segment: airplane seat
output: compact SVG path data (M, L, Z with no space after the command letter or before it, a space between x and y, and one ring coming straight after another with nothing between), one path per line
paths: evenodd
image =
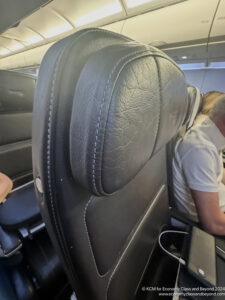
M14 181L14 189L8 196L6 202L0 206L0 255L1 261L13 260L22 251L24 257L29 263L29 267L32 272L32 278L37 278L37 282L40 290L46 289L46 284L49 283L47 289L51 291L51 285L61 278L63 283L65 282L65 277L60 263L47 234L46 230L42 230L45 226L41 217L39 207L34 189L32 165L32 144L31 140L32 130L32 117L34 93L36 79L32 76L12 71L0 70L0 171L8 175ZM12 278L12 282L15 281L15 286L21 287L17 291L17 295L19 299L32 299L36 297L35 290L31 293L34 296L25 297L21 289L30 290L25 287L27 282L18 284L18 278ZM30 275L27 275L27 265L17 274L29 280Z
M32 76L12 71L0 70L0 125L1 129L0 134L0 158L1 172L7 174L10 178L14 180L14 188L31 180L32 180L31 134L32 122L33 98L36 79Z
M171 59L158 49L138 43L124 36L103 29L89 28L80 31L54 44L48 51L41 64L35 94L33 121L33 162L35 186L43 218L54 245L57 250L78 299L119 300L133 300L151 256L155 242L163 225L169 223L166 162L166 145L183 124L188 106L187 90L183 73Z
M0 171L6 174L13 180L14 186L14 190L9 194L7 202L0 206L0 225L5 229L15 229L35 223L41 220L40 212L34 190L32 170L32 153L31 149L32 145L31 139L32 129L32 118L34 91L36 80L33 76L24 74L17 72L5 70L0 70L0 154Z
M167 164L168 180L169 202L171 214L171 221L174 226L181 227L185 224L199 226L197 218L188 215L178 210L176 203L176 200L174 195L173 184L173 169L172 165L175 147L178 140L183 137L186 132L192 127L197 116L200 113L202 105L202 98L200 92L198 88L193 86L188 86L187 89L189 101L189 107L187 113L186 118L183 125L177 134L170 141L167 146Z

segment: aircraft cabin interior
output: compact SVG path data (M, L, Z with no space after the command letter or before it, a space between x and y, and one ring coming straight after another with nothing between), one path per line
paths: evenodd
M217 231L208 230L204 220L205 215L214 216L214 210L208 212L203 216L200 210L198 188L185 188L194 200L193 206L196 213L190 214L179 208L174 182L182 179L174 172L177 151L187 135L202 129L203 124L213 123L218 133L212 134L212 142L220 138L220 148L215 148L219 172L223 172L225 164L225 121L216 124L219 115L225 117L219 105L212 104L211 91L221 104L225 94L225 0L19 0L0 0L0 300L155 300L159 299L184 300L225 299L225 239L222 234L225 228L222 224ZM193 173L182 170L185 183L188 176L194 181L196 177L196 167L204 157L200 155L199 162L190 157ZM203 187L202 191L216 197L218 208L220 193L211 192ZM205 98L210 106L210 111L203 112ZM212 174L206 172L205 177L206 181ZM223 185L223 174L218 183ZM204 114L204 121L199 121ZM4 184L9 186L4 190Z

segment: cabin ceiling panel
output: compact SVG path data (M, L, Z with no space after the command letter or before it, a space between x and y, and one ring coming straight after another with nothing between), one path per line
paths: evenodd
M137 15L137 14L158 9L171 5L176 4L180 2L189 1L187 0L121 0L124 4L126 11L130 17L132 15Z
M59 17L50 10L47 8L42 8L33 15L25 19L22 23L22 25L32 29L36 32L42 36L46 38L50 38L50 32L55 29L60 28L65 28L65 29L64 33L68 27L68 29L73 29L73 27L68 23L64 20ZM58 33L60 32L58 29Z
M101 27L104 29L112 31L118 33L122 33L123 27L126 21L127 20L124 20L117 22Z
M83 24L89 22L91 24L98 24L98 26L115 21L119 19L124 18L126 14L119 0L97 0L99 1L87 0L84 1L80 0L65 0L63 1L59 0L55 0L47 7L59 13L67 19L76 27L82 27L88 24ZM105 17L101 19L102 16L106 16Z
M126 14L119 0L97 0L99 1L87 0L83 1L79 0L54 0L48 5L39 9L31 15L26 18L15 28L7 29L2 35L5 39L1 41L0 48L0 58L10 55L45 44L66 36L81 28L89 26L101 26L107 23L111 23L124 18ZM13 43L13 49L10 48Z
M0 55L1 55L7 54L13 51L18 51L25 47L23 45L23 44L13 39L11 39L4 37L0 36Z
M209 30L217 4L217 1L213 0L207 0L207 5L206 5L206 0L189 0L175 5L162 8L127 20L123 29L123 34L139 40L145 43L150 43L156 41L160 41L168 44L207 38Z
M23 44L25 46L33 45L45 39L38 33L29 27L25 26L22 24L21 24L16 28L12 28L8 30L3 34L1 36L6 38L9 40L13 40ZM7 43L4 45L7 46Z

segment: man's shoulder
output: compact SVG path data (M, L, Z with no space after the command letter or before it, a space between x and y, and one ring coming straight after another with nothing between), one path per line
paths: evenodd
M213 155L217 154L217 150L214 144L210 141L199 131L195 129L186 134L179 142L178 148L177 150L179 153L181 158L187 155L188 153L196 156L206 152Z

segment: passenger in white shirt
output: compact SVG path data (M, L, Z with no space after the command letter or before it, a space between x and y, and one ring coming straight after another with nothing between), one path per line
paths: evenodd
M193 126L177 144L175 149L175 153L173 161L173 179L175 199L179 210L186 213L197 217L205 230L210 233L220 235L225 235L225 175L222 158L222 151L225 147L225 94L223 94L213 107L208 117L199 125Z

